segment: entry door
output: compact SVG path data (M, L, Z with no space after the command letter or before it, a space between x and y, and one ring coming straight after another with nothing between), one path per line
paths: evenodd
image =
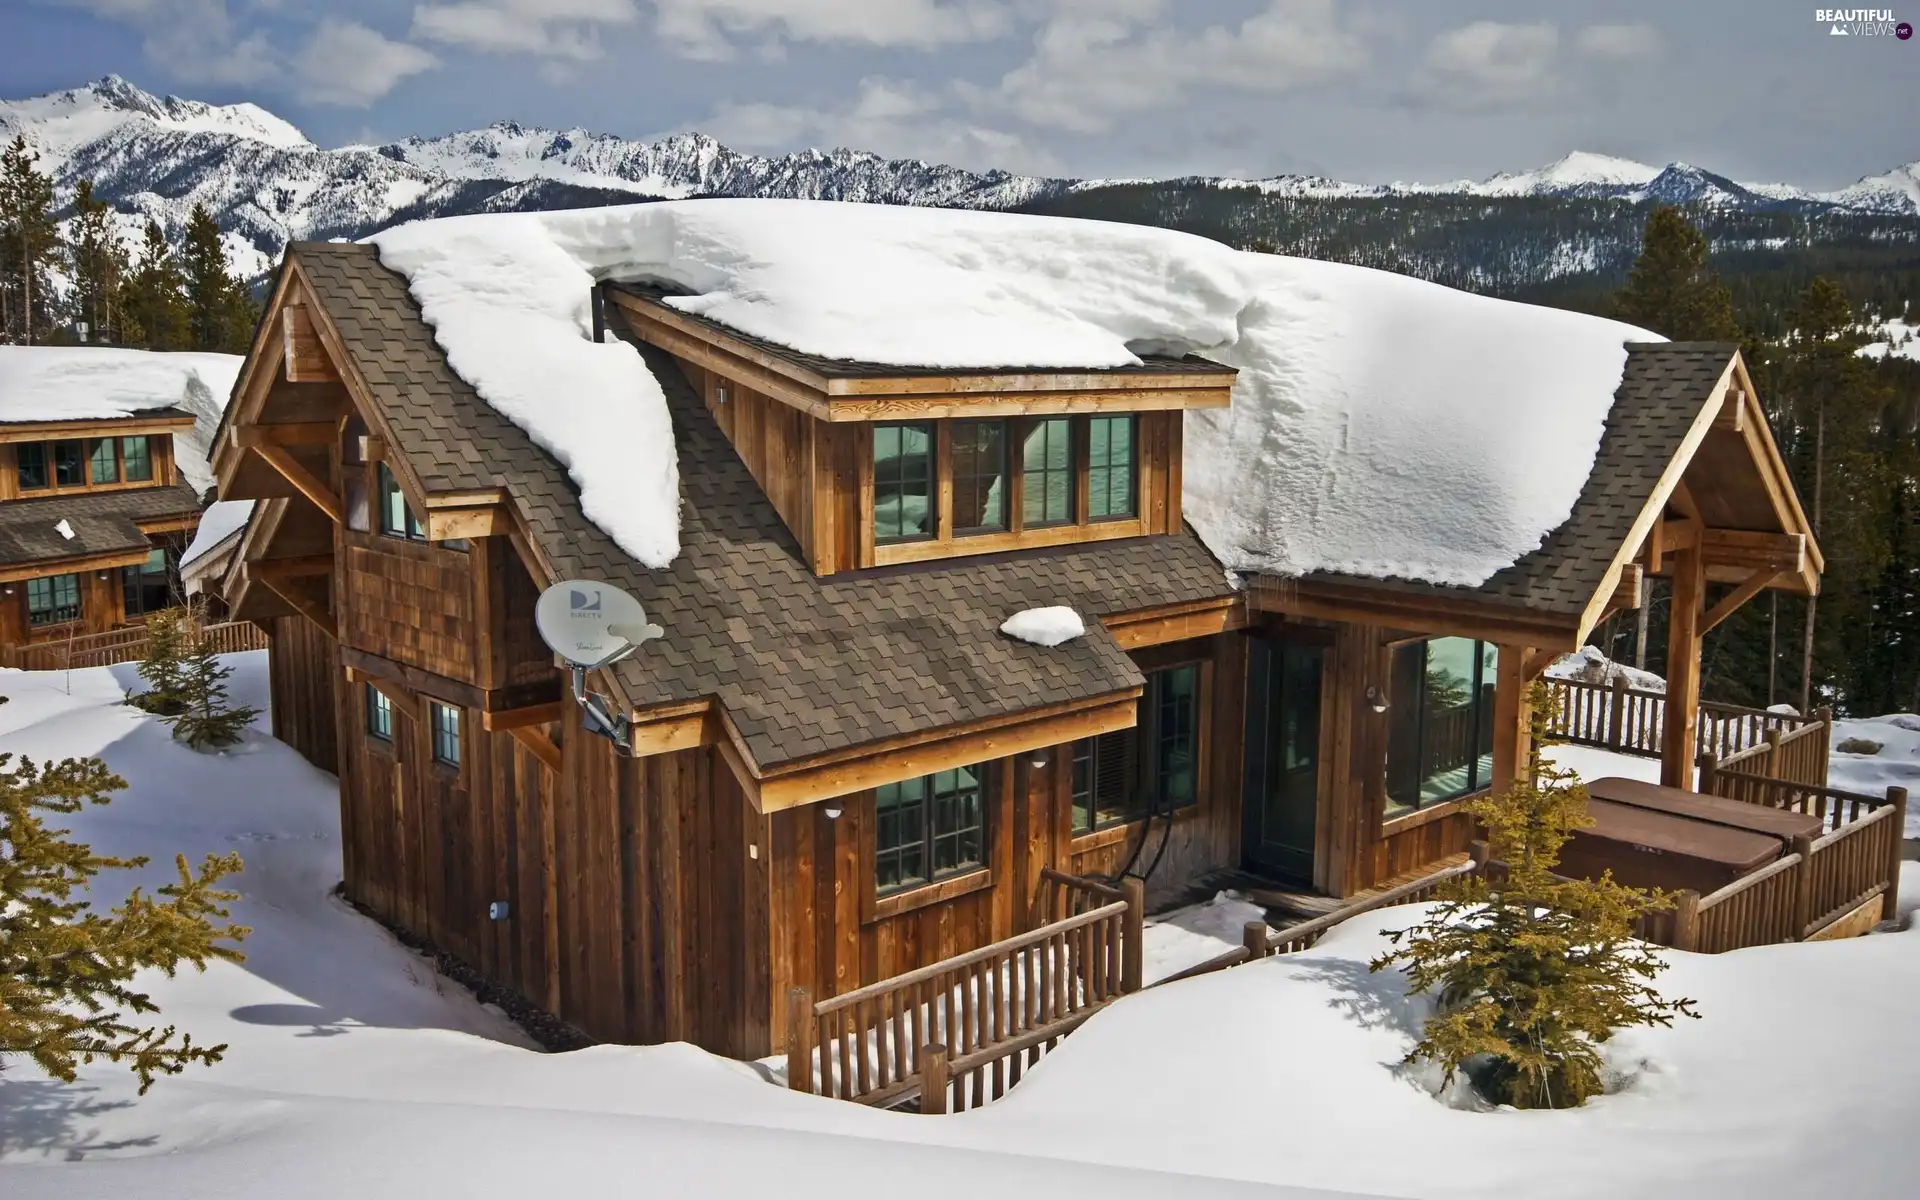
M1251 868L1304 884L1312 883L1319 745L1321 680L1325 650L1321 646L1289 642L1256 640L1251 647L1249 683L1248 771L1243 856Z

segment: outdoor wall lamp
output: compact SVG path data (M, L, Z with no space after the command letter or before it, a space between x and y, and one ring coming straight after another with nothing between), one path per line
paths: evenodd
M826 817L830 820L837 820L842 814L842 808L837 805L827 805L823 810Z
M1045 747L1034 750L1030 757L1030 765L1036 769L1045 767L1049 761L1049 752Z
M1377 714L1386 712L1389 707L1389 702L1383 690L1377 684L1368 684L1364 695L1367 702L1372 711Z

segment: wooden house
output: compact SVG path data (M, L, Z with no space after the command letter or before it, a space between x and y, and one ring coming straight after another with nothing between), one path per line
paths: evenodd
M584 516L566 472L453 371L402 280L365 245L301 244L290 249L213 453L222 498L260 500L227 574L232 612L271 628L276 732L339 775L347 894L603 1040L685 1039L731 1056L763 1056L783 1043L789 989L831 998L1023 930L1043 873L1146 876L1150 896L1174 897L1213 871L1241 868L1341 897L1465 849L1462 797L1507 780L1524 754L1525 683L1660 574L1674 579L1672 772L1687 765L1700 635L1761 589L1813 590L1820 562L1735 348L1700 344L1633 345L1593 472L1570 518L1535 552L1471 590L1348 577L1252 578L1237 588L1181 517L1184 412L1231 404L1233 371L1200 359L1151 359L1121 370L936 372L807 356L675 309L647 288L602 285L597 303L609 330L635 345L667 395L682 478L681 554L665 569L643 568ZM630 758L588 732L530 618L541 589L570 577L607 581L638 596L667 635L591 680L632 723ZM1059 603L1089 617L1087 635L1044 651L998 632L1014 612Z

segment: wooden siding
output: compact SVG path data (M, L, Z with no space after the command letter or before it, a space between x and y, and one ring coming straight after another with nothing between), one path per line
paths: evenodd
M337 616L342 645L464 683L477 682L475 621L471 554L375 534L342 531L339 567L344 602Z
M272 735L291 746L312 764L329 772L338 773L338 724L334 710L342 674L338 645L307 618L281 615L270 622L271 649L268 655Z

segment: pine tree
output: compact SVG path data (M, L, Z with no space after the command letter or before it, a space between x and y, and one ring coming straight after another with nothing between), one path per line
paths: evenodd
M130 698L130 702L148 712L164 716L172 716L184 711L187 704L187 660L192 648L191 617L185 609L167 608L153 614L147 619L147 650L137 672L148 687L146 692Z
M1708 241L1676 207L1658 207L1651 213L1645 228L1641 253L1629 272L1625 286L1612 298L1615 316L1675 340L1739 341L1740 333L1734 319L1728 289L1708 267Z
M116 229L111 206L95 197L91 180L81 180L76 189L66 258L72 283L67 309L73 322L87 326L86 340L111 345L122 335L121 310L125 302L124 290L131 272L128 256Z
M188 346L185 281L171 247L157 222L149 220L144 231L143 242L126 291L124 342L152 350L180 350Z
M204 970L209 959L242 960L234 945L250 931L225 920L235 893L217 889L218 882L243 868L238 855L208 856L196 874L181 855L176 860L178 879L150 898L136 888L120 906L102 914L87 897L101 890L93 881L102 870L142 867L148 860L103 857L68 837L69 830L48 828L43 814L75 814L87 804L104 804L126 784L98 759L71 759L44 766L0 752L0 894L0 1056L26 1055L53 1077L72 1082L78 1065L100 1059L129 1065L146 1092L157 1074L178 1074L189 1064L218 1062L225 1046L199 1046L173 1026L142 1026L136 1018L159 1011L149 996L130 986L137 970L154 967L172 975L184 961Z
M196 204L190 215L181 256L185 278L185 294L189 348L197 350L246 353L253 319L253 305L242 284L232 276L218 225L204 207Z
M1544 685L1536 683L1530 692L1532 739L1526 774L1503 793L1469 802L1468 811L1487 831L1493 858L1508 867L1504 882L1476 874L1448 894L1423 922L1388 935L1396 948L1371 964L1375 971L1403 965L1413 993L1433 992L1438 1007L1406 1061L1429 1060L1444 1066L1449 1083L1462 1068L1471 1071L1484 1096L1519 1107L1576 1107L1602 1089L1600 1046L1619 1029L1639 1025L1670 1025L1677 1015L1695 1016L1692 1000L1665 1000L1650 983L1666 965L1651 946L1632 937L1636 919L1669 903L1667 896L1618 885L1608 873L1597 880L1566 880L1552 873L1560 850L1574 830L1588 825L1585 789L1574 774L1543 759L1553 703Z
M37 170L38 155L19 134L0 156L0 293L6 300L5 320L0 326L10 340L29 346L42 339L52 322L52 293L47 281L50 267L59 247L58 228L52 216L53 186L51 179Z
M197 637L183 665L181 688L182 710L164 718L172 728L174 737L195 749L226 747L238 743L244 730L260 711L250 707L232 707L224 681L232 674L232 668L219 663L209 640Z

